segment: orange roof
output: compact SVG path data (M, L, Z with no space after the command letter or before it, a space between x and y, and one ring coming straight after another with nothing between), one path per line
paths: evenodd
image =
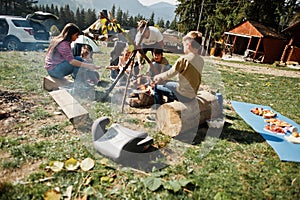
M285 39L284 35L281 34L277 32L273 29L269 27L267 27L257 22L247 20L243 22L242 22L239 24L230 29L228 32L231 33L248 36L263 37L268 37L280 39Z

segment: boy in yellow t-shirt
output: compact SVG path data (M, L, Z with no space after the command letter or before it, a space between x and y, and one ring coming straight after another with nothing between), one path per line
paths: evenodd
M201 83L202 69L203 69L204 61L200 54L200 45L202 41L202 34L197 31L190 31L183 39L184 55L177 59L175 63L171 69L167 71L154 76L153 80L156 84L154 90L154 96L156 108L163 104L163 96L167 96L169 102L175 100L183 102L188 102L194 100L196 96ZM169 79L175 76L178 76L178 82L171 81L166 83L164 86L159 83Z

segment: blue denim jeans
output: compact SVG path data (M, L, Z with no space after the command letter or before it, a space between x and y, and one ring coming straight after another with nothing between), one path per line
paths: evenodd
M183 102L188 102L194 99L188 98L179 94L176 90L179 84L178 82L168 82L164 85L155 85L154 92L154 99L155 107L158 108L158 106L162 105L163 103L163 96L166 96L168 100L167 101L167 102L171 102L175 100L177 100Z
M68 75L72 75L75 80L76 77L80 67L75 66L71 65L68 61L65 61L59 64L54 68L53 69L48 71L48 74L53 77L56 78L61 79ZM80 56L76 56L75 59L80 61L84 61L83 60Z

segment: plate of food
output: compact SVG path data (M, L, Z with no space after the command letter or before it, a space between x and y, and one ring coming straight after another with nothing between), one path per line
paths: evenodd
M286 140L293 143L298 144L300 144L300 133L296 132L293 132L291 135L287 136L285 136Z
M254 107L256 108L252 108L250 111L256 115L262 116L263 114L263 108L259 107Z
M263 110L263 116L262 114L263 118L273 118L277 116L277 115L274 111L270 110Z
M270 118L272 119L267 119L264 121L270 124L273 124L280 127L291 127L293 126L289 123L282 120L276 119L278 118Z
M273 118L277 116L277 114L273 111L268 109L264 109L260 107L254 107L256 108L252 108L250 111L256 115L261 116L264 118Z
M273 124L267 124L264 128L265 131L272 133L282 134L286 134L286 132L284 128L282 127L277 126Z

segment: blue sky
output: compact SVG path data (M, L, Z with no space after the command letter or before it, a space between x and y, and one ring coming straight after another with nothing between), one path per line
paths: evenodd
M142 4L147 6L160 2L165 2L175 5L177 1L178 0L139 0Z

